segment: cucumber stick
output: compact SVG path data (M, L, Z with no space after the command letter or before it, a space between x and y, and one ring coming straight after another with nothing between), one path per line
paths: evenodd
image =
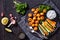
M48 34L49 36L49 33L42 27L43 26L39 24L39 25L47 37Z
M44 35L45 37L45 34L41 28L40 27L39 25L38 27L39 29L43 36Z
M44 24L45 23L42 23L43 27L49 32L52 32L47 28L46 27Z

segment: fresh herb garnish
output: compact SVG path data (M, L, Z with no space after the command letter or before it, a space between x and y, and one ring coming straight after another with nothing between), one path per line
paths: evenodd
M42 12L44 8L45 9L47 10L47 11L51 9L51 7L47 5L40 5L39 7L39 11Z
M27 3L23 3L14 1L16 10L17 13L24 15L26 11L27 5Z

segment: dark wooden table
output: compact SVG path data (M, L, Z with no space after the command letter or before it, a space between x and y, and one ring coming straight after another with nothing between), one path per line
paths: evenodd
M0 40L19 40L18 37L19 32L21 32L20 28L18 27L13 27L12 29L14 32L14 34L10 33L8 33L3 29L5 28L0 22ZM20 17L18 14L15 14L15 10L13 9L13 1L11 0L0 0L0 13L3 12L7 15L5 16L9 15L9 13L13 13L13 15L18 17L19 16ZM22 2L27 2L29 4L30 8L33 7L38 4L43 2L45 0L18 0ZM47 40L60 40L60 27L57 32L49 39ZM60 9L60 0L52 0L59 9ZM0 15L0 19L1 21L1 17ZM12 11L14 10L14 12ZM18 21L20 21L19 19ZM33 3L32 4L32 2L33 2ZM8 16L8 17L9 17L10 16ZM18 16L17 16L17 15L18 15Z

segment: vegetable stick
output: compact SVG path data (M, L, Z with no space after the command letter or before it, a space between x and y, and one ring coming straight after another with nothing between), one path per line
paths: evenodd
M46 23L45 21L44 23L46 28L48 28L51 32L55 31L49 27Z
M52 26L52 28L56 27L55 24L56 26L56 22L54 21L52 21L48 19L45 20Z
M55 26L56 24L57 23L53 21L52 24L53 28L57 27Z
M46 19L45 23L52 29L53 29L53 27Z
M46 35L46 36L50 34L42 27L43 26L39 24L41 28L44 32Z
M52 32L47 28L45 27L44 22L42 24L45 29L49 32Z
M44 35L45 37L45 34L41 28L40 27L39 25L38 27L39 29L43 36Z

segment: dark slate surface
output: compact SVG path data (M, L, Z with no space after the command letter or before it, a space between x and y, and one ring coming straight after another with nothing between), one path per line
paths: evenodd
M4 32L4 27L3 24L2 26L0 22L1 27L0 25L0 40L19 40L17 36L19 32L20 28L19 30L19 27L13 27L12 29L14 32L14 34L10 33L7 33L5 30ZM4 1L0 0L0 14L3 10L4 11L4 13L7 15L5 16L9 15L9 13L13 13L15 17L16 16L18 15L20 19L20 15L16 14L14 13L16 13L14 9L13 8L13 4L11 0L2 0ZM34 7L34 6L39 4L43 2L40 2L45 0L18 0L22 2L27 2L29 4L30 8ZM49 39L47 40L60 40L60 27L57 32ZM56 4L59 9L60 9L60 5L59 7L60 3L60 0L51 0ZM16 20L19 21L21 20ZM4 6L3 4L4 2ZM0 18L1 20L1 16ZM55 2L56 2L57 3L55 3ZM3 8L4 8L5 9L3 9ZM8 16L8 17L9 17L10 16ZM15 29L16 29L16 30L15 31Z

